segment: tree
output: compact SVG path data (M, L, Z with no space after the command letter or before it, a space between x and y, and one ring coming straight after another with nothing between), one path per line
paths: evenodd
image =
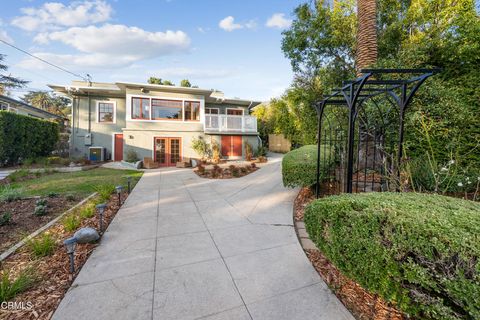
M180 86L183 87L192 87L192 86L189 80L187 79L183 79L182 81L181 79Z
M168 86L175 86L175 84L169 80L163 80L162 84Z
M162 85L162 79L160 78L154 77L150 77L147 82L150 84L153 84Z
M25 102L40 109L65 117L70 113L70 106L71 102L69 98L54 95L47 91L31 91L24 95L21 99Z
M356 63L357 75L360 71L360 70L375 64L377 60L378 53L377 38L376 9L376 0L357 0L357 7L358 25L356 49Z
M6 55L0 54L0 94L5 94L7 93L9 88L21 88L25 86L29 81L24 80L14 77L10 74L7 75L6 73L8 70L8 66L2 63Z

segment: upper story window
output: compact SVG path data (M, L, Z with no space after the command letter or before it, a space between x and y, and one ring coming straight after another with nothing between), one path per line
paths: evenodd
M115 120L115 104L112 102L98 102L98 112L97 116L98 122L103 123L113 123Z
M189 101L185 101L185 112L184 110L185 116L185 120L190 121L199 121L200 119L200 104L199 102Z
M219 109L217 108L206 108L205 111L206 114L217 115L219 114Z
M131 118L134 119L141 119L146 120L150 119L150 99L148 98L134 98L136 97L132 98L132 113Z
M159 120L183 120L182 113L182 101L174 100L152 99L152 119ZM190 119L185 119L188 120Z
M241 109L233 109L227 108L227 115L238 115L242 116L243 114L243 110Z
M4 102L0 102L0 111L8 111L9 109L9 104Z

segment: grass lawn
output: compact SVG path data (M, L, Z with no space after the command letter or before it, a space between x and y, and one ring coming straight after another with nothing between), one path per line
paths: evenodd
M86 196L94 192L96 186L105 184L122 185L126 187L127 183L127 176L132 176L132 188L144 173L140 171L130 170L121 170L102 168L96 168L90 170L67 173L55 173L24 181L12 183L11 187L15 189L22 189L22 196L44 196L51 192L55 192L61 194L69 193L81 196Z

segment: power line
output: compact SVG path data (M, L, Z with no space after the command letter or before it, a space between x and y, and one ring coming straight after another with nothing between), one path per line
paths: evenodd
M9 43L2 39L0 39L0 43L1 42L15 49L20 51L25 54L45 63L60 70L70 74L76 77L83 79L84 81L91 82L91 78L89 74L85 77L81 75L75 73L64 68L54 64L48 61L34 55L10 43Z

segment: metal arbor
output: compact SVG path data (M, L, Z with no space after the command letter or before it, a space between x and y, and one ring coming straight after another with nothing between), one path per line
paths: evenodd
M316 198L320 196L320 177L329 178L331 186L338 191L350 193L355 192L399 190L400 186L400 167L403 155L404 127L405 113L414 95L426 79L439 71L438 69L364 69L360 77L352 81L346 81L342 88L334 89L333 93L325 97L315 105L318 115L318 130L316 184Z

